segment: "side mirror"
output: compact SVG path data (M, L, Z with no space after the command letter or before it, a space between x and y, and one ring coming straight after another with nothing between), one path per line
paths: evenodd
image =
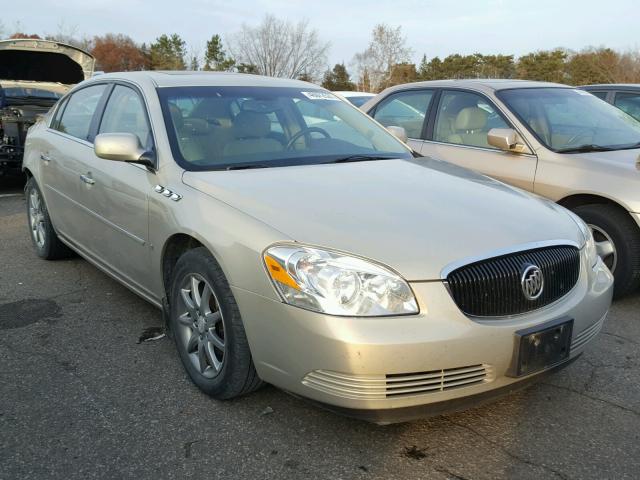
M139 163L148 167L154 167L153 156L142 147L137 136L130 133L104 133L96 136L94 140L94 148L95 154L99 157L107 160L127 162Z
M526 151L526 146L522 142L517 132L513 129L508 128L504 129L494 128L488 131L487 138L488 144L502 150L517 153L521 153Z
M405 143L408 141L408 137L406 131L403 127L397 126L390 126L386 127L389 132L401 141Z

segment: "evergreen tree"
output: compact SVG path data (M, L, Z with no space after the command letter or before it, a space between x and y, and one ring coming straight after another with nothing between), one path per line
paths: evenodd
M231 58L227 57L222 45L222 39L217 33L210 38L206 45L206 50L204 59L205 63L203 69L209 71L230 71L235 65L235 60Z
M164 34L159 37L156 40L150 47L151 68L154 70L185 70L186 66L185 57L186 53L185 48L186 44L177 33L170 36Z
M246 63L241 63L236 66L236 70L238 73L255 74L259 74L259 71L257 66L252 64Z
M351 81L350 76L343 62L334 66L332 70L327 70L324 75L322 85L326 89L334 91L348 91L356 89L356 85Z

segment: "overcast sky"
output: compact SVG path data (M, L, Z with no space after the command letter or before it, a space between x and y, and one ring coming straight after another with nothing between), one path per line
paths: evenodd
M150 42L163 33L179 33L189 44L203 52L205 42L212 34L219 33L225 38L244 24L257 24L267 12L294 21L307 18L323 39L330 42L329 63L345 62L349 66L354 54L366 48L372 27L381 22L402 27L416 62L425 54L430 58L436 55L442 57L452 53L512 53L517 55L536 50L563 47L574 49L602 45L623 50L640 48L640 13L637 0L613 0L608 2L588 0L547 0L525 1L492 0L485 2L477 0L391 0L385 1L341 0L296 1L274 0L241 0L229 1L207 0L33 0L11 2L11 8L5 10L1 18L6 32L13 31L17 21L26 33L55 33L61 21L67 29L75 27L79 36L112 32L125 33L140 42Z

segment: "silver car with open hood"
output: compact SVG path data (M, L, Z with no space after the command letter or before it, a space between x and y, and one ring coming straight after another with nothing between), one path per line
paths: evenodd
M37 39L12 39L0 41L0 175L20 171L25 140L28 128L34 123L38 115L45 113L74 85L92 76L94 65L94 58L88 53L78 48L53 41Z

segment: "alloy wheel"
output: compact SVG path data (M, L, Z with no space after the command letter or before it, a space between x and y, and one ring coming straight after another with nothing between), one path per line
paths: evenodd
M614 243L610 235L605 230L598 226L591 224L589 225L595 241L596 251L602 260L612 273L615 271L618 259L617 251Z
M42 201L39 193L36 188L32 188L29 195L29 218L32 235L35 242L40 249L44 248L46 239L45 234L45 217L44 217Z
M179 299L178 312L179 338L182 342L192 363L205 378L212 378L218 375L224 366L226 347L223 317L217 298L210 284L200 275L194 273L186 276L181 286Z

